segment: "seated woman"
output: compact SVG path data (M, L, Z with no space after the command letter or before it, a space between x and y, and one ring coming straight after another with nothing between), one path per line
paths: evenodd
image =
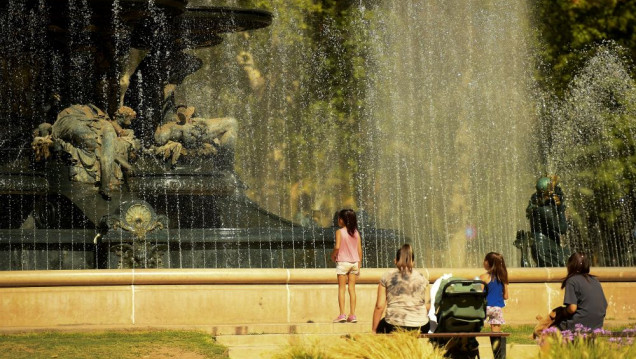
M576 252L569 257L567 264L567 275L562 284L561 288L565 289L564 302L566 314L566 318L557 326L562 330L574 330L577 323L592 330L603 327L604 319L606 314L607 302L602 288L598 280L593 276L589 274L590 270L590 263L588 258L584 253Z
M427 278L417 271L413 270L414 262L414 255L410 244L404 244L396 253L395 262L397 269L392 269L383 275L378 286L377 298L373 317L372 332L377 333L389 333L399 328L407 330L419 330L424 333L428 331L429 322L427 314L430 304L430 297L428 288L429 282ZM386 308L386 316L382 317Z

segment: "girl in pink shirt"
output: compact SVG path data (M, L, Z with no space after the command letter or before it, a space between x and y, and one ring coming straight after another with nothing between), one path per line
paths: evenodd
M335 246L331 255L331 259L336 263L336 270L338 282L338 298L340 314L334 321L339 323L348 322L356 323L357 319L355 314L356 302L355 284L357 275L359 277L362 256L361 239L358 230L356 214L352 209L343 209L338 214L338 224L340 228L336 231L335 240ZM348 289L350 300L350 313L347 317L345 314L345 294L347 279L349 284Z

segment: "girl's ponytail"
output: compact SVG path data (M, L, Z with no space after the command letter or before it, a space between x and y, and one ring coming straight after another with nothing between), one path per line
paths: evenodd
M396 253L396 265L402 275L411 273L414 266L414 254L412 248L410 244L404 244Z
M505 261L502 255L496 252L489 252L486 256L484 260L488 263L490 269L489 272L491 276L495 278L499 281L504 284L509 284L508 277L507 269L505 263Z
M338 213L338 218L342 219L344 224L347 229L347 233L351 236L354 236L356 231L358 230L357 219L355 212L351 209L343 209Z

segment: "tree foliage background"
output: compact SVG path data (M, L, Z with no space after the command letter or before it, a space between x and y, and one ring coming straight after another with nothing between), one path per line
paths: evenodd
M369 38L365 33L364 23L374 11L361 11L361 1L312 0L234 1L225 5L263 9L273 12L273 24L267 28L246 33L227 35L223 44L212 48L199 50L197 55L204 58L205 67L187 80L183 97L209 116L233 116L241 120L236 171L247 184L258 183L258 188L248 188L249 196L270 211L299 222L330 225L334 211L343 206L356 207L356 190L360 181L358 169L365 156L365 142L358 134L365 125L364 109L365 87L365 45ZM213 84L208 83L210 78L216 79ZM209 1L203 4L220 5ZM196 86L201 81L205 86Z
M634 227L636 204L636 153L634 136L636 127L636 87L633 79L636 73L632 64L636 56L636 2L616 0L542 0L537 3L536 16L538 47L538 64L537 79L544 94L540 130L546 141L541 143L546 169L561 172L571 200L568 213L572 224L569 238L574 248L593 252L598 265L634 265Z
M626 49L631 59L636 59L636 2L629 0L539 0L536 6L536 22L537 36L539 40L539 65L537 77L543 88L550 90L559 96L563 95L573 77L593 51L594 46L605 40L611 40Z

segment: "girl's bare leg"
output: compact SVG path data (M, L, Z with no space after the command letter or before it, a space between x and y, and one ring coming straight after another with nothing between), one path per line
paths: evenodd
M507 345L505 337L499 338L491 337L490 340L493 353L494 359L506 359L506 345ZM501 332L501 324L491 324L491 328L492 332Z
M350 298L350 315L355 315L356 305L356 294L355 289L356 279L356 275L351 272L349 272L348 277L349 281L348 290Z
M345 275L337 275L338 283L338 298L339 308L340 312L339 315L344 315L345 313L345 298L346 284L347 276Z

